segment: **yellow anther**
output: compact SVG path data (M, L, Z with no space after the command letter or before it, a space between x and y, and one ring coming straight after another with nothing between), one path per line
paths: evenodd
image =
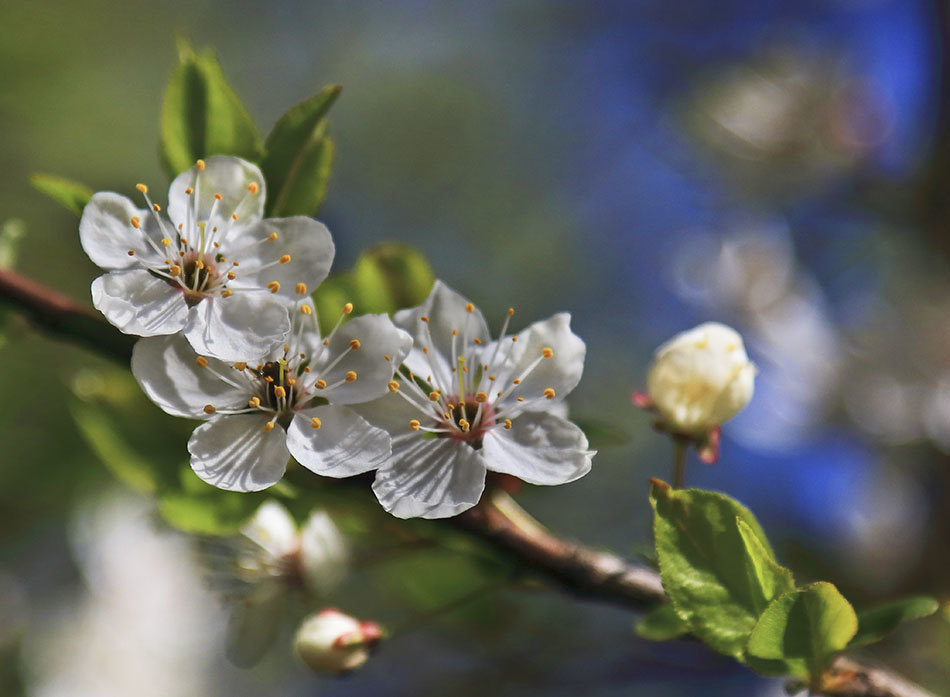
M328 346L330 342L328 337L322 341L324 346Z
M181 266L174 264L169 267L168 271L171 276L176 277L180 275L182 271Z
M521 382L521 380L519 379L515 379L512 381L514 385L519 385Z
M342 310L342 314L350 314L353 312L354 308L353 304L349 302L348 302L343 306Z
M248 405L249 407L253 408L257 408L260 404L260 400L258 397L254 397L249 400Z
M516 336L512 336L512 342L516 342L518 341L518 337Z
M227 298L233 295L233 290L227 289L226 289L221 292L221 297L223 298Z
M317 417L312 417L311 422L311 427L314 429L320 429L322 425L322 421Z
M469 371L468 367L463 365L462 367L462 371L465 373L468 373Z
M281 264L285 264L290 262L291 260L291 255L289 254L283 254L279 259L279 263Z
M187 187L185 190L186 195L192 195L194 191L195 190L191 187Z
M137 183L135 187L139 192L143 193L143 194L148 192L148 188L145 184L141 183Z
M237 362L233 364L233 368L239 371L243 371L245 370L247 366L246 362Z
M514 315L515 311L514 308L509 308L507 312L507 313L509 317Z
M222 200L222 195L219 193L215 193L214 196L215 199L219 201Z
M458 336L458 331L457 329L453 329L453 333L452 331L453 336Z
M265 432L269 432L273 430L275 425L273 421L268 421L264 426L264 430Z
M207 404L203 407L203 411L207 414L211 415L215 413L216 413L216 409L213 405L209 404Z
M491 376L491 375L487 378L491 381L495 381L497 379L496 376Z
M235 261L231 263L233 267L237 267L240 265L239 261Z
M176 228L181 232L183 228L183 224L181 223L179 223L178 228Z
M182 250L178 253L180 257L184 257L186 256L186 252L183 250Z
M389 391L393 393L397 393L400 386L398 381L393 380L388 383L388 387Z
M265 382L269 383L273 383L274 382L274 378L270 376L266 376L263 378Z
M203 261L199 259L195 261L195 267L200 270L204 269L205 265Z
M309 373L311 372L311 368L310 366L306 366L303 370L304 373ZM305 354L301 354L301 357L304 358L305 356Z
M424 322L429 322L429 317L427 316L423 316L419 319Z
M312 310L310 306L308 305L302 305L300 308L300 312L304 315L308 315L308 316L312 314Z
M180 239L182 244L185 245L189 244L188 243L188 241L186 238L182 237Z
M132 216L130 219L130 222L133 227L137 229L140 228L140 218L136 216Z
M237 221L238 219L238 217L236 213L232 213L231 217L233 221Z
M357 339L353 338L349 343L350 349L356 351L354 350L358 350L361 346L361 342Z
M152 207L155 212L160 212L161 210L161 208L159 204L155 203L153 203Z
M510 430L512 427L512 420L507 418L503 420L505 429Z
M259 189L259 185L255 182L251 182L248 186L248 190L250 191L252 195L256 195L258 193Z
M286 397L286 389L282 386L275 386L274 389L275 398L282 399Z
M445 419L451 419L452 417L452 416L451 412L444 412L443 416L444 416Z
M272 281L267 284L267 288L269 289L271 293L277 293L280 289L280 283L277 281Z
M546 388L543 392L544 396L549 400L554 398L556 393L554 389L552 388Z
M293 378L287 378L286 383L287 381L288 386L292 386L296 384L297 380Z
M390 355L388 354L384 354L384 358L388 361L391 361L392 359Z
M553 357L554 353L553 349L549 347L544 347L541 352L543 358L548 359Z
M297 283L295 288L295 292L299 295L307 295L307 288L306 284L302 283Z
M197 356L195 360L196 364L199 368L206 368L208 364L208 360L202 356Z
M468 313L472 313L473 312L475 308L473 303L470 302L465 305L465 309Z
M423 349L422 348L424 354L428 355L429 349L428 351L428 347L424 346Z
M316 388L321 390L325 389L327 385L326 381L322 379L318 379L315 383Z
M463 432L468 432L470 429L470 425L467 420L463 418L464 419L459 419L458 424Z
M519 402L524 402L525 400L525 398L523 397L518 397L517 400Z
M480 339L476 337L473 340L476 345L481 345L482 343L481 339Z
M498 391L496 396L499 398L501 397L503 393L502 391Z
M277 240L278 238L278 233L275 231L270 234L266 240L268 242L273 242Z
M197 169L200 171L204 171L206 166L206 164L204 160L200 159L198 159L196 163Z
M344 378L346 382L350 383L355 382L358 376L356 371L351 370L346 373Z
M410 420L409 425L410 429L414 431L418 431L420 428L421 424L419 420L414 419Z
M226 276L229 280L233 280L236 278L236 274L233 272L228 272L226 275Z
M126 253L130 256L134 256L135 254L135 250L131 249Z
M488 395L484 392L477 392L475 395L475 401L478 403L483 403L488 401Z
M437 402L440 398L440 394L436 391L434 391L429 393L428 398L432 401Z

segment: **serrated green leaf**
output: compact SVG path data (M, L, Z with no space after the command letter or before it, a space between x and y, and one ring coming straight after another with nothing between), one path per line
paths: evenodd
M264 156L261 165L268 188L268 199L265 213L269 217L282 217L294 215L312 216L317 211L325 196L333 160L334 148L332 141L326 136L327 124L325 117L342 89L335 84L326 88L313 97L295 106L282 116L266 139Z
M653 608L642 616L635 625L635 632L643 638L653 641L665 641L677 638L689 633L689 626L677 613L671 603L663 603Z
M384 243L368 249L359 258L351 271L332 276L319 287L313 295L322 331L328 331L335 323L345 302L353 303L357 314L376 313L391 313L399 309L418 305L428 296L435 279L431 266L421 252L407 245L399 243Z
M861 646L878 641L897 627L900 623L928 617L936 612L939 608L939 603L936 599L925 596L916 596L889 603L858 613L858 631L850 642L849 647Z
M190 168L197 159L219 154L240 156L251 161L260 160L261 144L257 129L239 98L228 84L214 54L210 50L198 55L185 43L180 48L179 64L173 73L164 95L161 113L161 152L163 165L170 178Z
M746 553L745 562L747 571L754 581L750 584L753 594L754 607L760 612L775 598L794 589L795 585L793 574L790 570L778 564L772 555L770 550L765 547L759 537L744 520L737 517L736 522L740 536L745 546Z
M751 573L746 543L736 523L738 518L747 525L746 535L759 542L757 554L774 560L774 554L764 533L752 513L739 503L723 494L695 489L677 490L658 480L651 480L651 503L655 509L654 530L662 583L679 616L690 626L691 632L717 651L741 659L744 646L761 610L761 599L766 592L760 587L755 573Z
M858 619L851 605L831 583L817 582L782 595L771 602L759 619L750 635L746 650L749 665L760 672L806 677L819 675L825 670L836 653L846 648L858 629Z
M81 216L83 209L94 193L90 188L68 179L48 174L36 173L30 176L30 182L33 187L59 203L77 216Z

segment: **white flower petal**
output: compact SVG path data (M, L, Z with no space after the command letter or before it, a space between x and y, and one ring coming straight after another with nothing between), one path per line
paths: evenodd
M412 419L422 419L423 415L421 411L397 394L389 393L382 397L369 402L353 405L353 409L370 423L387 431L392 437L394 446L398 443L419 439L419 433L410 430L409 424Z
M489 470L512 475L532 484L545 485L563 484L575 480L588 473L591 467L591 458L594 453L588 450L588 441L582 430L572 423L551 414L530 411L513 420L512 429L495 429L486 434L483 440L482 454Z
M267 355L277 346L284 343L291 327L288 313L285 306L269 298L267 294L243 292L226 298L218 297L206 298L190 309L184 329L184 335L195 350L202 355L215 357L225 361L254 360Z
M310 515L300 534L300 561L305 582L308 588L319 595L325 595L340 583L346 575L349 562L349 554L344 537L332 519L324 510L314 510Z
M105 316L108 321L125 333L141 336L151 336L173 334L181 330L186 321L188 310L183 294L175 287L141 269L134 269L109 273L95 279L91 286L93 304Z
M263 503L241 529L241 533L265 550L269 556L276 560L297 551L299 544L297 529L294 519L283 505L273 500L268 500Z
M263 220L233 236L222 241L221 251L227 258L239 261L241 265L233 269L237 277L228 284L232 289L253 288L267 288L272 281L280 284L275 296L295 302L301 298L296 292L297 283L303 283L311 293L328 275L335 253L334 245L329 231L323 224L307 217L298 216L288 218ZM273 242L264 242L274 233L278 236ZM290 261L274 264L287 255Z
M163 235L159 224L148 210L138 208L127 197L111 192L100 192L95 194L84 208L79 227L80 240L84 250L94 263L105 269L125 269L137 267L142 259L158 262L164 260L146 240L147 235L158 246ZM139 228L135 228L131 223L133 216L139 220ZM134 255L127 254L131 250L135 251Z
M288 595L275 586L270 593L258 593L240 601L233 606L228 620L225 653L229 661L240 668L249 668L254 666L274 644L284 617Z
M542 349L549 348L553 350L553 356L540 361L517 388L505 399L506 403L520 396L530 399L540 397L546 388L554 389L556 398L561 399L574 389L582 377L586 348L584 342L570 330L570 314L559 313L546 320L534 323L518 335L518 340L512 349L512 359L507 371L498 370L498 385L506 385L518 377L542 356ZM491 356L487 350L485 355Z
M426 438L415 432L415 438L395 450L391 462L377 472L373 490L382 506L393 515L400 518L444 518L454 516L475 505L479 500L485 485L486 468L484 461L475 450L463 442L448 438Z
M192 468L201 479L221 489L240 491L258 491L275 484L283 475L290 455L286 445L286 434L282 428L276 427L266 432L264 427L271 415L258 415L239 415L218 417L197 427L188 442Z
M337 478L349 477L375 469L385 462L391 455L390 436L386 431L372 426L363 418L347 407L326 405L297 412L288 428L287 443L290 452L299 463L317 474ZM319 428L313 428L314 418L318 419Z
M189 221L193 227L198 221L207 221L213 205L215 214L209 223L209 227L218 226L223 231L226 226L238 228L254 224L262 218L265 200L265 184L263 176L257 166L239 158L226 156L214 156L205 159L205 170L201 173L196 166L178 175L170 186L168 197L168 214L176 229L181 224L188 230ZM252 194L248 187L254 183L258 186L258 194ZM215 193L221 194L221 199L215 207ZM236 222L230 218L235 213L239 216ZM190 195L185 192L189 187L194 191Z
M174 335L145 338L138 341L133 348L131 367L134 376L151 400L167 413L177 416L192 418L208 418L203 408L209 404L219 409L245 408L254 391L250 385L245 389L239 389L215 376L215 372L230 377L238 386L248 381L230 365L214 359L208 359L207 367L201 368L196 362L197 355L181 334Z
M481 311L476 307L469 313L466 308L470 301L437 279L428 298L418 307L399 311L394 316L395 324L409 332L413 339L413 348L404 362L413 372L423 376L431 375L434 369L439 375L432 376L437 383L448 386L452 383L451 370L457 358L452 351L452 331L458 329L457 350L463 347L463 336L470 343L477 337L484 345L488 340L488 329ZM428 324L420 320L424 315L429 318ZM423 353L423 347L428 347L428 356Z
M311 366L313 375L331 385L338 384L350 370L358 374L354 382L344 382L335 388L316 392L335 404L351 404L373 400L386 394L394 372L406 357L412 344L412 339L407 333L396 327L385 314L359 316L343 324L336 332L328 345L317 344ZM344 353L347 354L329 372L322 369ZM352 351L350 343L354 340L359 341L359 348Z

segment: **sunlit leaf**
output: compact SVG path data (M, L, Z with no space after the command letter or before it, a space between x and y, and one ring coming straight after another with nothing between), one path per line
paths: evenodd
M897 627L900 623L928 617L936 612L939 608L939 603L936 599L925 596L916 596L889 603L858 613L858 630L849 645L853 647L865 645L878 641Z
M161 147L162 163L170 177L191 168L197 159L217 154L234 155L253 161L259 160L261 152L260 139L256 128L241 101L228 84L216 58L210 50L197 55L187 43L179 45L179 64L172 75L165 92L161 112Z
M818 582L782 595L770 603L757 622L749 638L747 649L749 665L760 672L804 677L818 675L827 667L835 654L846 647L858 629L858 620L853 608L831 583ZM765 659L760 664L756 659Z
M635 631L639 636L652 641L665 641L677 638L689 633L689 626L677 613L671 603L663 603L653 608L642 616L635 625Z
M270 217L281 217L295 215L313 215L318 209L326 193L334 154L333 142L326 136L327 124L325 117L342 88L335 85L326 88L317 95L295 106L282 116L266 139L264 156L261 165L268 188L266 215Z
M82 215L82 210L91 198L94 192L88 187L68 179L48 174L35 173L30 176L30 181L33 187L51 198L78 216Z

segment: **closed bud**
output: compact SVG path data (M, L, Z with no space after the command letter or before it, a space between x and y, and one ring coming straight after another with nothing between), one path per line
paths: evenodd
M296 652L308 667L317 673L336 675L347 673L363 665L368 659L372 650L382 637L382 630L375 623L358 620L334 609L325 609L320 612L305 619L297 631L294 642Z
M756 368L748 359L741 336L734 329L719 323L707 323L677 335L658 349L647 378L647 386L652 407L658 411L662 426L672 432L695 437L703 437L715 428L733 417L746 406L753 394Z

